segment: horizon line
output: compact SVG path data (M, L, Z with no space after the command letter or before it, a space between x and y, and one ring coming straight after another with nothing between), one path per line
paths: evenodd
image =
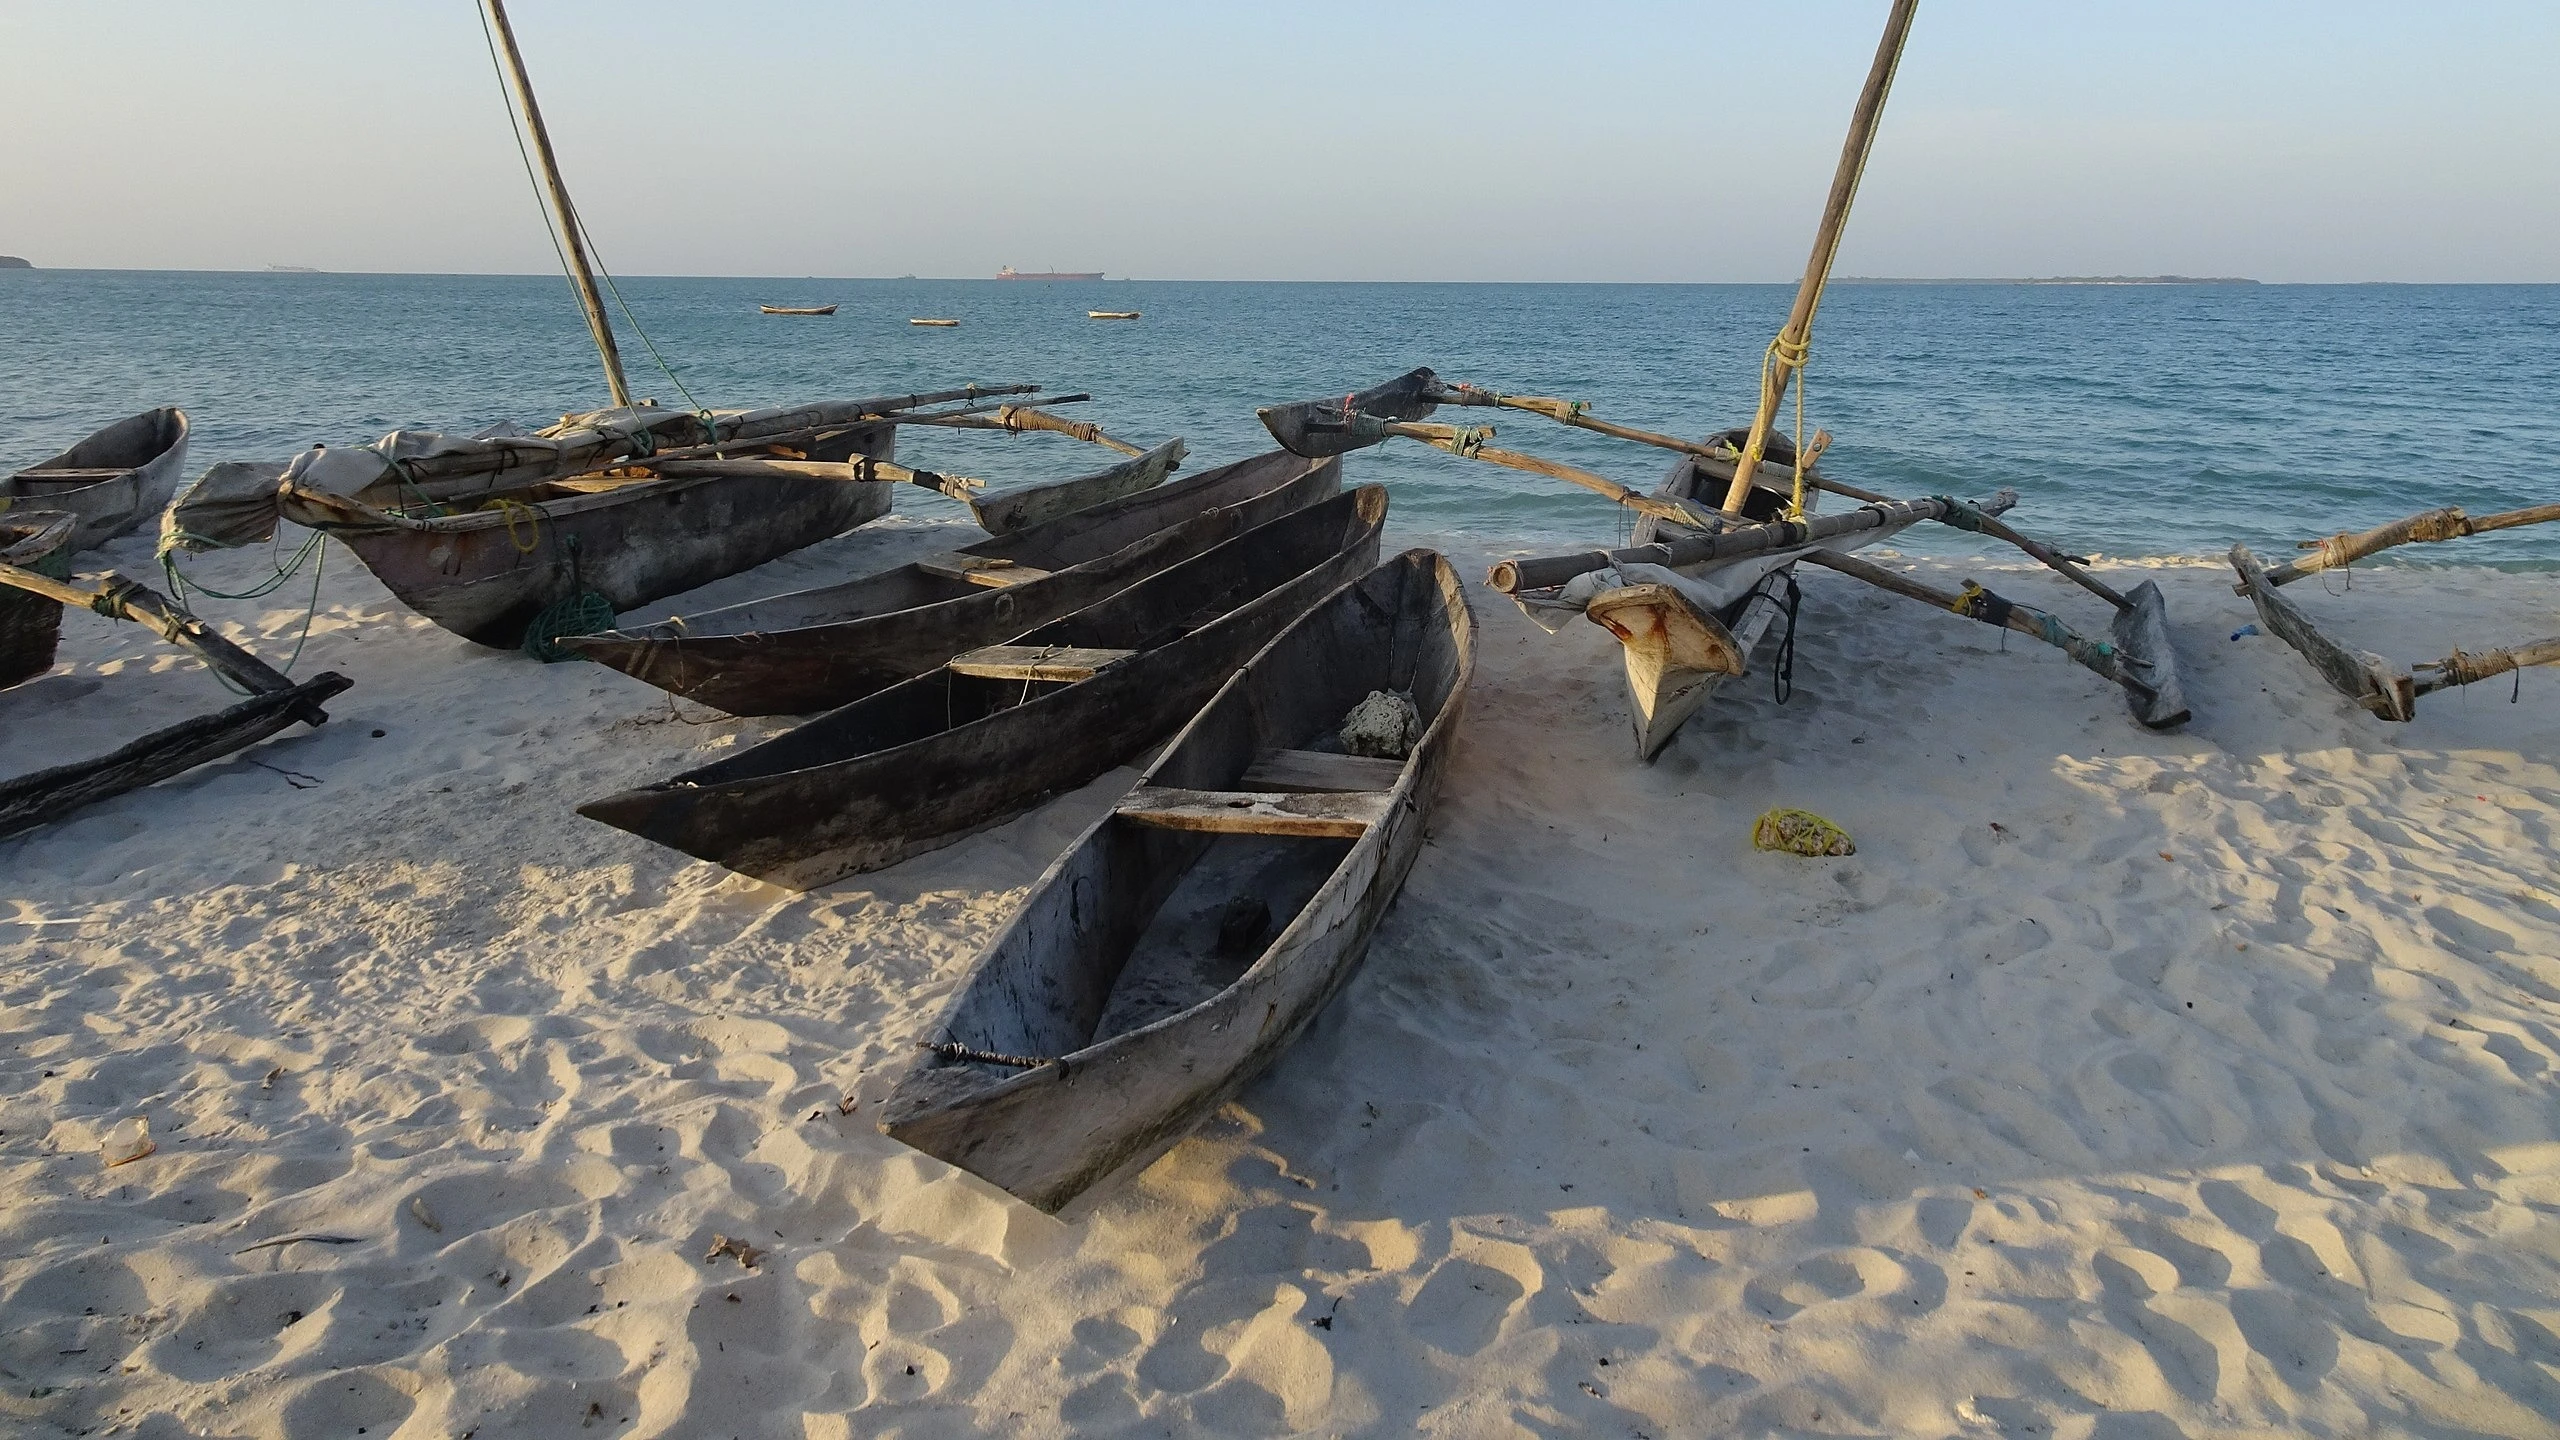
M2393 279L2325 280L2260 280L2244 276L2114 275L1980 276L1833 276L1829 284L2079 286L2104 287L2164 287L2187 285L2323 288L2386 286L2560 286L2560 280L2415 280ZM1640 287L1794 286L1800 277L1760 280L1379 279L1107 276L1095 281L1033 281L1038 285L1159 284ZM311 276L530 279L563 278L557 271L376 270L265 266L250 268L205 266L151 267L30 265L0 267L0 273L171 274L269 275L282 279ZM991 275L821 275L616 272L620 279L708 280L849 283L1006 283Z

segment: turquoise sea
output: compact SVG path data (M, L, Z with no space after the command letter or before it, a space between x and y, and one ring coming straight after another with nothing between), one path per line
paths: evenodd
M2560 497L2560 286L2081 286L1838 284L1825 299L1810 374L1810 420L1839 437L1825 468L1843 479L1895 493L2021 491L2021 521L2082 551L2144 556L2218 554L2238 539L2264 551L2451 502L2480 514ZM674 375L702 404L747 406L1017 380L1096 396L1072 412L1134 441L1187 436L1196 467L1267 448L1256 405L1342 393L1423 364L1484 387L1589 401L1601 417L1692 435L1747 421L1762 347L1783 318L1792 290L1778 285L1495 285L629 278L619 288ZM569 291L559 277L80 271L0 271L0 467L40 459L104 421L161 403L183 404L197 424L189 469L415 427L466 430L602 405L606 393ZM1543 547L1606 543L1625 532L1626 512L1573 488L1399 444L1355 456L1353 475L1392 486L1397 528ZM1072 473L1092 455L1063 439L911 431L901 456L1002 483ZM1651 488L1667 457L1521 416L1447 416L1496 423L1511 444ZM2560 568L2560 525L2400 553L2404 561ZM626 326L623 347L635 390L674 405L685 397ZM764 317L757 304L841 304L833 318ZM1136 323L1090 322L1087 309L1141 309ZM911 328L911 316L957 317L958 329ZM958 509L917 491L901 507ZM1975 543L1953 533L1921 543L1953 550Z

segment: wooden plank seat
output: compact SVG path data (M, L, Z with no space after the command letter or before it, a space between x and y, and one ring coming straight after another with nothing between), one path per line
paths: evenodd
M1105 667L1135 656L1136 650L1030 645L994 645L963 653L948 664L952 673L992 679L1063 682L1083 681Z
M1242 776L1242 783L1248 790L1321 793L1352 793L1391 790L1402 773L1403 761L1304 750L1276 749L1262 753Z
M1353 839L1386 818L1394 796L1389 791L1272 793L1244 791L1205 791L1141 785L1121 801L1115 811L1123 819L1155 827L1208 833Z
M1044 578L1052 572L1001 558L973 556L954 552L925 557L915 562L918 569L938 577L962 580L971 584L995 588L1006 587Z

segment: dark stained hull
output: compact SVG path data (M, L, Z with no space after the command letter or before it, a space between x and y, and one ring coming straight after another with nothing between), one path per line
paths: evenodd
M1458 576L1437 554L1414 550L1384 564L1322 602L1252 660L1183 731L1115 814L1097 823L1038 882L1023 909L977 960L926 1041L1046 1063L1027 1068L936 1052L902 1076L880 1115L888 1135L979 1175L1043 1210L1056 1211L1104 1179L1148 1164L1289 1047L1356 971L1373 931L1413 865L1447 763L1472 667L1472 621ZM1354 794L1267 796L1272 809L1356 811L1364 818L1320 837L1249 823L1218 830L1190 829L1182 796L1236 796L1274 788L1255 779L1261 756L1297 755L1300 776L1347 757L1307 754L1328 743L1347 712L1373 690L1408 692L1426 725L1404 762L1351 762L1393 777L1379 790ZM1237 901L1268 907L1268 934L1217 954Z
M993 536L1010 535L1161 484L1180 463L1185 453L1185 444L1177 438L1137 456L1093 474L971 499L968 503L979 525Z
M1313 602L1374 562L1387 504L1382 488L1367 486L1241 535L1068 617L1017 637L1018 646L1127 651L1126 657L1072 681L983 678L945 666L828 713L725 761L579 807L582 814L743 873L802 890L892 864L994 825L1123 763L1191 713L1239 666Z
M1391 421L1408 422L1424 420L1436 411L1438 403L1428 397L1441 383L1427 366L1340 400L1311 401L1263 408L1256 414L1277 442L1291 453L1311 457L1338 456L1377 442L1359 439L1339 428L1322 428L1325 422L1339 422L1348 410Z
M1274 451L959 550L964 562L1048 572L1045 577L995 589L918 563L845 583L751 602L630 631L564 639L561 645L661 689L736 715L811 714L837 707L938 667L957 654L1043 626L1224 540L1339 493L1340 462L1311 462Z
M74 551L90 549L131 531L166 508L182 476L190 427L186 414L176 407L162 407L108 425L61 454L0 480L0 509L21 506L75 514L80 522L70 546Z
M732 575L877 518L890 510L892 484L775 476L700 476L639 481L619 488L389 525L332 529L404 604L446 629L483 645L513 648L542 609L582 588L598 592L619 612ZM887 460L894 432L885 427L860 433L861 450Z

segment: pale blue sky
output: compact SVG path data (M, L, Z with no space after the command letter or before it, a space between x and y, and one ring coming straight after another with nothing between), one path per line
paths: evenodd
M905 5L519 0L511 8L575 193L610 264L628 274L980 275L1007 263L1153 278L1775 281L1794 276L1886 6L1880 0L1771 4L1039 4ZM2287 280L2560 281L2560 5L1927 0L1921 12L1840 264L1844 274L1957 275L2175 272ZM542 271L555 267L509 135L471 0L0 1L0 249L52 266Z

